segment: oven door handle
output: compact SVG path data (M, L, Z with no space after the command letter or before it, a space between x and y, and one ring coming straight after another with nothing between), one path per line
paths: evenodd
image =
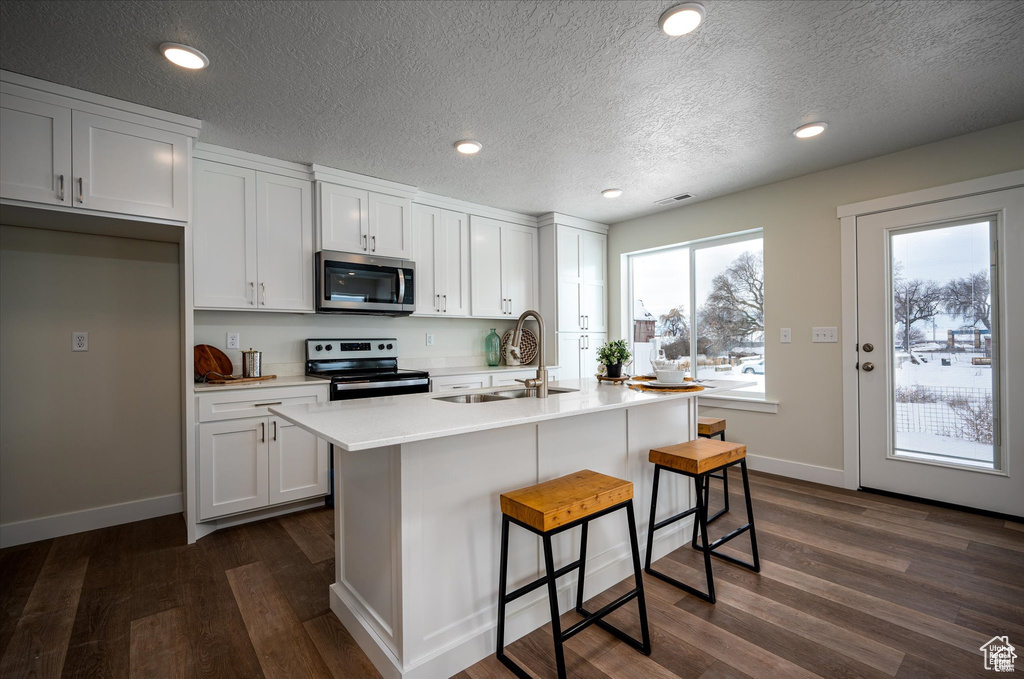
M364 381L345 383L334 383L333 388L338 391L345 390L367 389L389 387L426 385L430 383L428 378L418 378L409 380L398 380L378 382L368 381Z
M397 303L400 304L404 304L405 296L405 281L404 270L400 268L397 269L399 280L399 291Z

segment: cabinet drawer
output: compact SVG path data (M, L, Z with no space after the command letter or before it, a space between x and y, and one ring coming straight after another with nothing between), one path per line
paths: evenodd
M431 378L431 391L439 392L483 388L491 386L490 374L471 374L446 377Z
M242 390L219 393L201 394L196 397L197 418L199 422L270 416L269 408L278 405L295 405L328 401L329 396L328 383L321 385L297 387L289 387L253 390Z

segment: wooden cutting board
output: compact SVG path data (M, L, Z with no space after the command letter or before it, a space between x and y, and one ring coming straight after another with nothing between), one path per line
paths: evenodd
M258 382L277 378L277 375L265 375L267 376L253 377L241 377L223 378L211 377L206 380L206 384L232 384L239 383Z
M194 347L194 373L197 380L202 379L212 372L218 373L225 376L230 376L232 373L232 363L229 357L221 350L211 345L200 344Z

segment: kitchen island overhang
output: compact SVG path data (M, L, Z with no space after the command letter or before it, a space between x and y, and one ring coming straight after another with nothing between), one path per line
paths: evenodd
M632 481L640 543L645 544L653 469L647 458L650 449L695 438L698 392L652 393L585 380L555 382L552 387L578 390L541 399L526 398L480 403L454 403L438 400L446 394L419 394L354 401L271 408L272 412L333 443L338 494L335 516L336 581L331 587L331 608L385 677L449 677L494 652L500 536L499 494L586 468ZM589 599L632 574L625 519L613 515L596 520L590 528L585 593ZM543 569L538 540L524 531L513 531L510 542L509 587L514 588L540 577ZM506 633L509 642L547 623L551 615L543 588L509 606ZM658 521L691 506L691 482L681 477L662 484ZM675 528L657 532L654 549L655 560L688 542L690 521L682 521ZM555 560L564 564L578 557L579 528L555 537ZM575 577L559 579L560 611L571 610L575 591ZM716 381L714 393L741 387L749 383ZM489 393L495 388L459 393Z

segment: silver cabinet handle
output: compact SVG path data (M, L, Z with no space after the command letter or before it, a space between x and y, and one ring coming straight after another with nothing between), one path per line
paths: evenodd
M273 428L272 440L277 442L277 422L276 420L272 420Z
M585 315L584 317L585 319L585 329L589 330L589 315Z
M258 403L254 404L254 407L267 407L275 405L280 405L283 403L280 401L276 401L278 402L274 402Z
M367 235L363 233L362 237L363 243L363 247L364 251L368 249L367 244Z
M265 442L266 440L266 425L265 421L260 423L261 429L261 442Z
M376 250L376 236L372 236L374 237L371 237L372 242L372 246L371 251L375 252Z
M435 310L439 313L441 309L440 306L440 296L439 294L435 294Z
M459 389L467 389L472 387L469 385L454 385L450 387L452 390Z
M261 282L262 301L262 305L266 305L267 304L266 297L266 287L265 282Z
M249 286L250 284L250 292L251 294L250 305L255 305L256 301L255 284L254 282L250 281Z
M447 298L446 294L442 296L443 298L443 312L446 313L447 311Z
M579 319L579 323L580 329L584 329L584 316L580 314Z
M84 203L84 181L82 177L79 177L78 180L79 187L79 191L78 202L80 203Z
M59 199L62 203L65 199L64 175L60 173L59 178Z

